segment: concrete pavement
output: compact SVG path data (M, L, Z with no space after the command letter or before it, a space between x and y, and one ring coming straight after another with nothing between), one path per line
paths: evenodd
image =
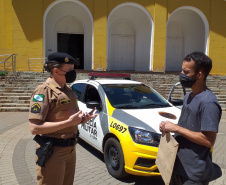
M35 185L36 183L35 165L34 161L36 144L33 140L33 136L30 134L28 126L28 112L0 112L0 185ZM140 185L162 185L164 184L161 177L145 177L129 176L122 180L118 180L109 175L104 162L103 154L88 145L83 141L81 139L76 148L77 153L76 172L74 181L74 185L84 185L88 184L97 185L123 185L127 184ZM226 112L223 113L216 142L214 148L213 157L213 161L221 167L222 171L222 176L218 179L210 183L210 185L226 185L226 116Z

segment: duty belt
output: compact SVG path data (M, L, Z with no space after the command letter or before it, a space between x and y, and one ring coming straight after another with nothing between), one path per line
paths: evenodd
M55 146L66 147L73 146L77 143L77 139L76 138L64 139L51 138L53 141L53 145Z
M44 136L40 136L52 141L54 146L67 147L76 145L78 140L78 137L76 136L72 138L68 139L63 139L48 137Z

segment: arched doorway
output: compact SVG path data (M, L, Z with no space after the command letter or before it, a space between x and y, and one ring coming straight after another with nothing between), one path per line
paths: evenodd
M166 44L166 58L165 71L181 71L181 67L183 58L188 54L194 51L199 51L203 52L207 54L208 44L209 27L208 22L206 18L202 12L196 8L192 7L181 7L174 11L170 16L167 23Z
M56 27L57 31L57 51L60 52L64 52L69 54L75 58L77 62L76 61L75 68L78 69L84 69L84 30L82 24L73 17L69 16L65 16L67 17L63 17L60 21L59 20Z
M135 66L135 31L132 25L129 24L123 21L120 21L112 26L111 33L111 69L114 70L134 70Z
M52 3L47 9L44 15L44 56L46 57L50 54L57 51L62 52L66 52L71 55L79 61L75 67L79 69L92 70L93 66L93 58L92 54L93 42L93 19L89 10L84 4L79 1L71 0L60 0Z
M184 54L184 32L181 25L176 22L172 22L172 23L168 25L167 30L167 44L166 49L167 47L166 54L166 60L168 65L167 66L167 70L170 71L179 71L181 70L181 66Z
M107 28L108 39L107 40L107 70L120 70L143 71L148 71L152 70L152 51L153 29L153 23L152 18L149 12L142 6L138 4L134 3L123 3L114 8L108 17Z

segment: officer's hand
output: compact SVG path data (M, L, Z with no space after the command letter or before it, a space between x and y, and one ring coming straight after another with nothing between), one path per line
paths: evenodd
M84 114L81 110L76 113L70 116L68 120L69 120L69 122L73 125L79 125L81 122L84 115Z
M98 115L99 114L93 114L96 110L96 106L92 111L88 113L86 111L86 115L85 113L84 116L82 120L82 123L86 123L87 122Z

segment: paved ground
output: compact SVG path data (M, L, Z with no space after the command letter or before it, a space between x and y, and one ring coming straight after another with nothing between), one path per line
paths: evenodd
M28 113L24 112L0 112L0 185L36 185L35 165L34 160L35 143L32 139L34 138L30 133L28 127ZM94 149L81 140L77 146L77 163L74 184L84 185L88 184L97 185L122 185L126 184L141 185L162 185L164 184L161 177L143 177L129 176L122 180L117 180L109 175L105 166L104 161L103 154ZM222 185L226 184L226 115L225 111L220 124L220 128L214 148L213 161L221 167L223 175L220 178L210 183L210 185Z

